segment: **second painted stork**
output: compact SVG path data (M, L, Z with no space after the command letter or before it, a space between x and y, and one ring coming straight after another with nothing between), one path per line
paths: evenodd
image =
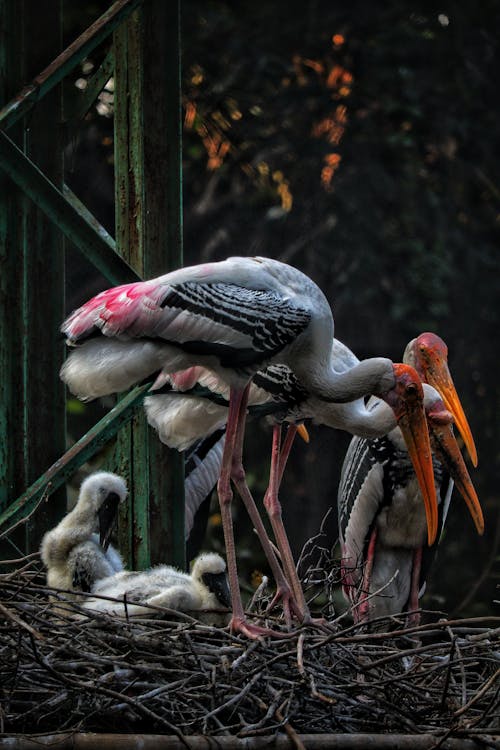
M406 611L412 612L410 623L419 623L418 603L437 545L426 543L426 524L418 485L399 429L395 428L384 437L352 439L344 461L338 495L339 526L344 595L351 604L355 622L365 622L376 617L394 615ZM450 455L457 450L452 441L451 427L454 421L462 436L473 464L477 465L477 455L471 431L461 405L447 365L447 348L442 339L431 333L425 333L408 343L403 360L412 363L425 381L430 407L427 412L430 428L437 496L439 500L438 538L443 530L454 481L466 501L479 535L483 533L484 521L480 505L459 455L450 463ZM385 405L373 397L366 406L373 414Z
M223 261L182 268L155 279L116 287L103 291L71 314L61 327L69 344L77 347L69 356L61 371L61 378L78 397L88 399L120 392L155 375L153 390L162 386L170 374L200 365L214 371L230 388L226 438L218 487L232 601L231 629L253 637L272 633L268 630L249 623L244 614L238 582L235 546L231 516L232 480L248 508L255 505L246 484L242 456L248 393L252 377L267 364L286 364L309 393L325 402L347 402L375 393L391 406L408 443L430 518L437 513L433 473L420 382L413 368L395 364L387 358L374 358L360 362L348 370L337 370L331 357L334 326L331 309L323 293L309 277L293 267L272 259L260 257L234 257ZM268 540L261 538L267 557L274 554ZM304 614L303 608L290 596L297 612ZM435 534L435 524L429 521L429 536ZM269 485L277 487L275 475ZM408 377L416 378L409 386Z

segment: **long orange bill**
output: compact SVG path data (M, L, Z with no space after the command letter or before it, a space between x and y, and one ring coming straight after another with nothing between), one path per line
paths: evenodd
M430 441L424 408L422 384L416 371L411 366L402 364L394 364L394 371L396 383L394 388L382 397L390 405L394 412L405 441L421 491L426 512L429 546L433 544L437 536L438 524L438 509Z
M450 373L447 362L447 346L441 338L431 333L423 333L414 342L415 367L422 379L439 391L445 406L452 413L457 428L461 435L474 467L478 464L477 451L470 427L462 406Z
M310 440L308 431L306 427L303 423L301 423L297 425L297 432L299 435L304 441L304 442L309 443Z
M484 519L480 503L477 494L473 485L452 429L453 419L451 414L443 408L439 409L438 401L427 414L433 450L454 481L456 486L466 503L477 530L481 536L484 531Z

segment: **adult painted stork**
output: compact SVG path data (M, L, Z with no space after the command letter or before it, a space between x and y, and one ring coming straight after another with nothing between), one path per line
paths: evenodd
M344 461L338 495L339 522L344 596L351 603L354 621L364 622L375 617L397 614L405 610L413 612L411 623L418 623L417 605L438 544L425 544L425 518L422 512L420 493L400 430L396 427L384 437L366 439L355 437L351 442ZM431 405L427 413L430 426L436 489L439 500L438 538L442 532L453 487L453 480L466 501L479 534L483 533L484 523L481 507L452 438L451 426L454 419L473 462L477 464L477 455L471 431L461 405L447 365L447 347L439 337L431 333L425 333L410 342L403 358L412 362L423 377L438 390L439 394L428 385L424 385ZM366 406L373 414L386 405L372 397ZM452 451L456 454L450 464Z
M190 575L171 566L165 565L158 565L144 571L123 571L100 580L92 588L92 593L97 596L84 600L82 608L122 616L150 616L154 614L148 605L162 607L182 612L206 610L217 610L230 607L230 595L225 562L218 554L209 552L200 554L194 561ZM217 617L212 613L209 617Z
M41 543L41 557L47 569L47 585L59 589L89 592L95 581L113 574L123 569L123 563L119 554L110 544L110 538L120 502L124 502L127 495L127 487L123 478L108 472L97 472L88 476L82 483L76 505L56 526L45 534Z
M429 517L429 536L435 535L436 500L428 436L422 402L423 396L419 378L411 367L395 364L384 358L365 360L343 373L332 366L333 316L325 296L311 279L293 267L269 258L234 257L224 261L183 268L152 280L116 287L102 292L71 314L61 328L70 345L81 345L70 354L60 374L72 392L81 398L88 399L121 391L156 374L152 389L161 387L169 374L200 365L213 371L230 386L227 432L218 487L226 549L233 610L230 628L256 638L271 631L248 623L245 617L239 590L231 514L232 480L248 509L256 508L246 484L242 460L242 452L249 385L256 372L270 363L287 365L311 394L326 402L348 402L368 394L376 394L389 403L405 435L422 489ZM261 538L267 557L272 555L267 539ZM272 476L270 498L275 496L276 477ZM301 613L301 606L290 596L291 604ZM258 512L251 517L256 525Z

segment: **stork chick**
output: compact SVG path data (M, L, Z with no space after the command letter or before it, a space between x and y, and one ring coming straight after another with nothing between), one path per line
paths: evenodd
M123 569L123 563L119 554L110 544L110 537L120 503L124 501L127 495L127 488L124 479L109 472L97 472L86 478L81 486L77 503L73 509L60 522L56 527L46 533L43 537L40 550L42 559L47 569L47 585L59 589L89 592L97 580L113 574Z
M144 571L123 571L96 582L92 588L95 598L88 599L82 604L83 608L120 616L152 616L156 613L145 604L185 612L226 609L230 607L231 602L225 562L217 553L203 553L195 559L190 575L168 565L159 565ZM220 622L212 611L207 617L215 617L215 623ZM122 601L99 598L105 596Z

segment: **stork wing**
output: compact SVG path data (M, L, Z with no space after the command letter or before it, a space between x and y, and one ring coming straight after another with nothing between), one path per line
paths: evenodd
M343 464L338 496L339 531L344 571L351 569L353 578L349 583L354 584L359 575L354 572L362 564L365 545L384 499L384 467L387 462L388 440L384 438L370 439L355 437L351 441Z
M94 335L99 330L106 336L125 338L146 338L176 344L190 353L217 354L224 366L243 366L265 360L292 342L309 324L311 317L310 311L295 304L290 298L271 290L251 289L236 284L189 281L181 283L155 285L153 280L109 289L96 296L73 313L61 327L72 344Z
M76 557L73 573L72 586L73 590L89 593L94 582L93 577L87 566L82 561L79 557Z
M196 444L186 456L185 473L185 533L188 561L199 554L207 528L211 495L220 474L223 450L225 442L225 427Z

